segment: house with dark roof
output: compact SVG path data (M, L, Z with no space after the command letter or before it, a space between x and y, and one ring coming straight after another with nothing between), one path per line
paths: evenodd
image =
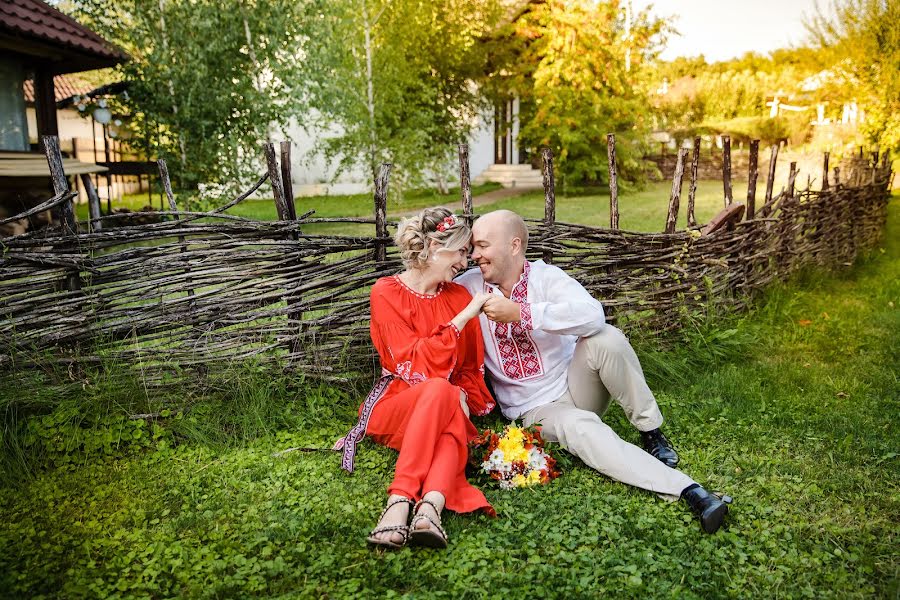
M27 79L33 79L33 94L36 112L37 137L58 134L55 76L115 66L129 58L125 53L73 19L40 0L0 0L0 96L0 150L28 150L28 135L25 105L24 84Z
M65 77L70 74L114 66L129 59L125 53L73 19L40 0L0 0L0 218L14 215L48 198L49 170L46 160L41 154L31 153L30 137L40 141L42 135L60 135L58 104L65 101L76 84ZM69 157L64 164L67 176L103 172L107 169L92 162L84 162ZM31 218L25 223L7 223L8 234L30 229L50 220L50 215L42 214ZM33 114L33 136L29 135L29 104Z

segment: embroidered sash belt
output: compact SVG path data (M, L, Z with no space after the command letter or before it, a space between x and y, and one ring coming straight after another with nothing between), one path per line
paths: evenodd
M375 405L382 397L388 386L395 377L395 375L383 368L381 376L365 399L358 422L346 435L338 440L333 447L333 451L343 451L341 468L350 473L354 471L354 461L357 444L365 435L368 422Z

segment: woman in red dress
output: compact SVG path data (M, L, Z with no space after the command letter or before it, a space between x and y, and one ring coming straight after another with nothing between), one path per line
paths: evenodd
M478 317L487 294L472 297L466 289L451 280L466 267L471 233L463 221L444 208L432 208L400 223L395 239L406 267L400 274L379 279L372 288L370 333L382 367L382 376L360 409L360 422L336 446L344 450L343 467L351 472L356 444L364 435L399 451L394 478L388 489L389 498L378 524L367 539L371 544L398 549L407 542L436 547L446 547L447 537L441 526L440 515L444 508L461 513L482 510L493 516L494 511L482 492L466 481L467 443L478 433L469 418L469 414L486 415L495 405L484 383L483 345ZM407 525L411 507L413 516L411 525Z

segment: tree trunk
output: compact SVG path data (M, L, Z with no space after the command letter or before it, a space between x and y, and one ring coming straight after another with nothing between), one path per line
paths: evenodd
M374 23L370 23L368 11L368 5L367 0L361 0L365 41L366 71L367 101L367 108L369 120L370 138L369 159L370 167L373 177L377 177L379 167L376 156L377 146L374 94L372 61L373 59L372 38L371 31Z
M167 35L167 31L164 14L165 6L165 0L159 0L160 22L160 37L164 52L171 59L169 55L169 48ZM186 144L183 135L179 133L178 136L180 152L180 158L182 170L186 168L187 161L186 152ZM177 122L178 114L178 106L174 86L171 76L168 81L168 85L170 96L172 100L172 108Z

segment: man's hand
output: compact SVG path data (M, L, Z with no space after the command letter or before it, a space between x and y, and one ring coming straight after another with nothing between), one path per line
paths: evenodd
M493 294L485 302L482 309L487 318L495 322L508 323L517 322L521 320L521 308L519 304L497 294Z

